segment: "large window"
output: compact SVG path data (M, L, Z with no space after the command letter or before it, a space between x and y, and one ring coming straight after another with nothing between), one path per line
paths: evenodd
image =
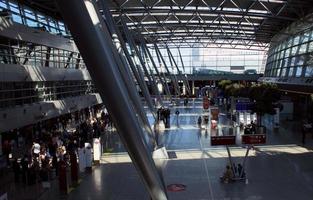
M294 68L295 67L290 67L289 70L289 75L287 76L292 77L293 76Z
M298 51L299 54L303 54L307 52L307 45L308 47L307 43L303 44L299 47L299 53Z
M50 32L52 33L64 35L69 35L69 33L66 29L63 22L61 22L43 14L36 11L23 5L19 4L12 0L0 0L0 10L9 12L11 16L11 18L14 22L26 25L32 27L45 28L45 30Z
M301 77L303 68L302 66L298 66L296 70L296 77Z
M313 77L313 65L308 65L310 66L306 66L305 75L305 77Z
M205 48L181 48L180 51L182 56L183 64L185 68L185 73L197 73L200 71L204 72L210 70L220 71L238 73L242 73L246 70L251 69L255 69L259 73L263 73L265 66L265 60L267 56L264 51L241 50L227 49ZM177 48L170 48L171 52L177 64L181 71L183 71L182 66L181 59ZM167 51L163 49L160 50L171 72L176 73L176 68L172 66L174 64L169 61L169 57ZM155 53L154 48L151 47L152 54L154 58L155 63L160 66L159 62Z
M291 77L295 76L296 77L300 77L304 76L307 77L311 76L311 66L313 66L313 34L312 36L313 29L309 29L290 37L279 43L272 44L268 52L268 56L265 73L265 76L275 76L280 77L278 76L284 77L286 76Z
M281 75L281 77L285 77L286 75L286 68L282 68Z

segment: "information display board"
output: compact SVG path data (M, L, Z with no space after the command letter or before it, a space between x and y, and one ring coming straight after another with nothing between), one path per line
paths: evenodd
M236 143L236 137L234 136L211 136L211 144L212 146L221 145L235 145Z
M242 144L265 144L266 142L266 135L264 134L245 134L247 135L242 135Z

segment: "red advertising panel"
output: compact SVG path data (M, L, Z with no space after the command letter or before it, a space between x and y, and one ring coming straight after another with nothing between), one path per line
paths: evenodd
M247 135L242 135L242 144L265 144L266 142L266 135L264 134L245 134Z
M219 145L235 145L236 143L236 137L234 136L211 136L211 144L212 146Z

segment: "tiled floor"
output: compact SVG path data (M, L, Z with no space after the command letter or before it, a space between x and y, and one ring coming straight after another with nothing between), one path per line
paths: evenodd
M167 192L170 200L268 200L313 200L313 152L311 148L313 143L310 137L305 147L300 145L301 141L301 135L299 131L299 124L295 122L283 122L278 132L272 131L272 126L268 116L264 121L268 128L267 139L267 145L257 146L255 150L250 151L246 164L246 170L248 182L237 182L226 184L220 182L219 178L223 172L228 160L226 148L222 146L214 147L210 146L210 130L199 130L196 124L197 118L202 113L200 101L187 108L179 107L180 113L178 127L176 125L177 119L173 115L171 122L172 126L169 130L159 131L159 142L166 147L169 152L171 159L163 160L163 173L166 184L180 183L187 186L186 191L180 192ZM148 194L128 156L119 140L117 134L112 132L106 145L112 153L104 155L101 166L96 168L92 174L85 177L79 187L63 198L67 199L136 200L149 200ZM245 149L239 144L231 148L234 163L240 163L245 154ZM221 118L220 125L227 125L229 120ZM177 108L173 108L173 114ZM51 199L56 196L50 195Z

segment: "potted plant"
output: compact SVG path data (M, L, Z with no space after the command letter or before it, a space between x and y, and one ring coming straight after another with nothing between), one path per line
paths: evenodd
M262 117L266 114L274 115L276 113L274 104L280 99L280 93L278 90L276 85L270 84L257 84L259 85L254 85L250 87L249 91L248 96L254 103L254 105L252 111L253 112L257 114L257 123L258 127L263 127L262 124Z

